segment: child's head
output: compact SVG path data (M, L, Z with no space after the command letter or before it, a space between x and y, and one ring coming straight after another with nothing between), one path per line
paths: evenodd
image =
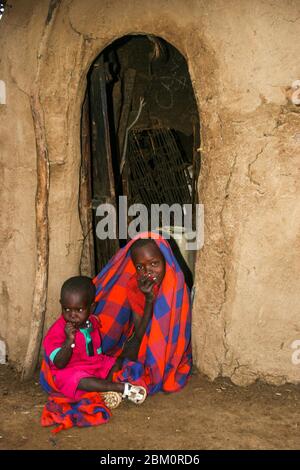
M61 294L60 301L62 308L62 314L65 320L72 323L77 328L83 327L91 312L91 306L93 305L95 296L95 287L91 278L84 276L75 276L65 281L61 289Z
M157 285L161 284L165 274L165 259L163 255L158 246L153 239L146 239L142 238L135 241L132 245L130 250L131 258L136 269L138 275L142 276L146 276L154 280Z

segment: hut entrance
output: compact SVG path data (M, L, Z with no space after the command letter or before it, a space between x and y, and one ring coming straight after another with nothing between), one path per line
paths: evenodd
M91 275L99 271L126 240L118 235L118 215L120 196L127 196L127 208L135 203L144 204L150 217L152 204L184 205L197 203L197 181L200 169L200 155L198 150L200 146L199 116L186 60L178 50L161 38L147 35L125 36L106 48L96 59L90 69L87 79L87 91L82 110L81 132L82 152L80 195L80 216L85 236L81 262L81 272ZM116 209L116 238L103 240L97 235L97 225L104 214L97 215L97 208L104 203L112 204ZM172 232L175 221L171 218L168 229Z

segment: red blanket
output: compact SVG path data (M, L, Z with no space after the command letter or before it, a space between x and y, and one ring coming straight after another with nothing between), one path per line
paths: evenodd
M105 423L109 420L111 413L104 403L100 393L96 392L88 392L81 396L79 400L73 401L59 394L54 382L48 362L46 357L42 363L40 378L40 382L45 391L49 393L48 400L42 411L41 422L42 426L50 426L55 424L59 425L54 429L50 431L55 434L63 429L67 429L74 426L85 427L93 426Z

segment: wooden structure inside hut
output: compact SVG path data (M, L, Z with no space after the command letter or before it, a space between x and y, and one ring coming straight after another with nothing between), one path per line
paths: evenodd
M111 44L98 56L92 65L88 75L87 88L82 115L82 161L81 184L81 219L87 235L83 250L82 271L98 272L125 241L123 238L102 240L96 235L97 217L97 208L100 204L109 203L118 209L119 196L126 196L128 207L134 204L144 204L150 217L152 204L178 204L183 208L184 204L190 204L194 207L197 201L197 181L200 169L199 146L199 116L186 60L178 50L161 38L143 35L123 37ZM171 232L175 222L171 217L170 224ZM179 258L183 254L177 249Z

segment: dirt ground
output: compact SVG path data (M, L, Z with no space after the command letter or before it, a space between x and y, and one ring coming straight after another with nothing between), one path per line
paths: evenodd
M213 382L195 372L187 385L181 392L173 394L160 393L147 399L142 406L136 406L129 402L124 402L113 412L113 416L107 424L89 428L74 428L61 432L54 436L50 434L50 429L40 427L40 415L46 396L39 386L38 377L27 383L20 383L18 374L7 365L0 365L0 450L36 449L77 449L88 450L92 449L105 450L126 449L141 450L236 449L300 449L300 386L290 384L278 387L259 383L243 388L233 385L229 380L219 379Z

